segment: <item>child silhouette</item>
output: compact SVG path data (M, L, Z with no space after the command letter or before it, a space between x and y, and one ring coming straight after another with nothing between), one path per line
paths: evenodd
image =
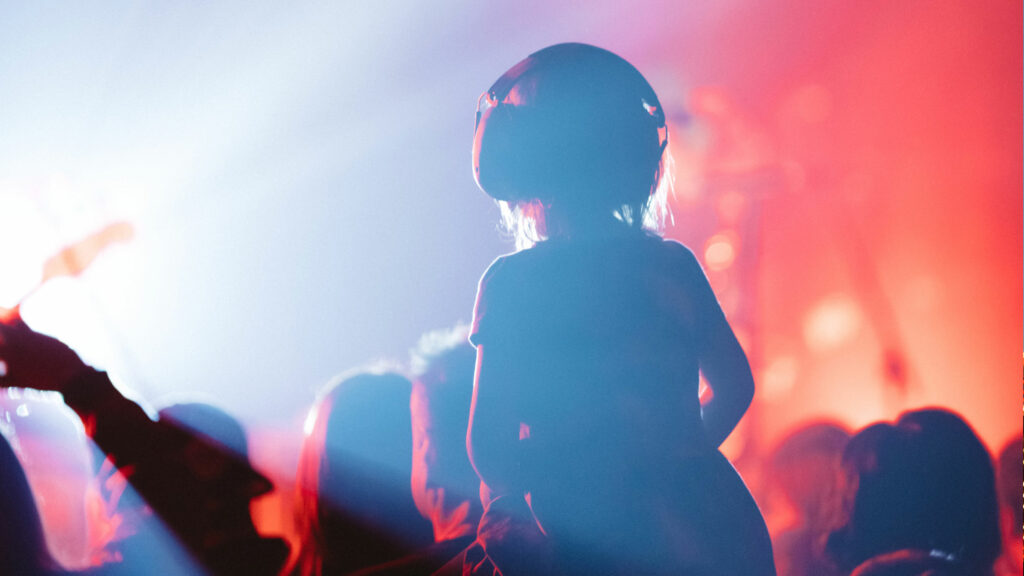
M481 97L473 149L474 171L479 187L498 201L521 250L495 260L480 281L470 340L477 348L477 371L467 444L472 462L491 495L478 537L491 560L504 573L610 573L774 574L771 547L762 516L742 480L717 448L738 423L753 397L754 385L749 365L692 251L656 234L664 209L667 132L664 112L651 86L631 64L609 51L574 42L544 48L511 68ZM702 410L698 398L699 371L714 390L714 399ZM535 519L537 534L525 533Z

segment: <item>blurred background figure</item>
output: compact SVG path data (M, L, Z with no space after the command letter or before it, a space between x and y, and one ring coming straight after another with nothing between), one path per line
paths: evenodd
M179 474L164 479L169 483L177 483L183 487L165 494L191 494L198 501L171 503L160 507L161 517L174 526L176 513L186 517L179 522L202 525L195 533L204 535L201 546L209 550L209 567L216 574L277 574L288 558L288 546L283 539L260 537L252 518L250 508L252 501L269 493L273 487L270 481L251 467L246 432L238 420L220 408L202 402L184 402L169 405L159 410L159 421L177 429L185 440L171 456L179 461L169 469Z
M472 393L476 352L468 340L469 326L461 325L452 329L432 332L423 336L413 354L412 367L414 377L410 405L412 420L413 451L412 490L418 511L433 524L435 542L465 541L468 536L474 536L481 512L479 492L480 482L469 460L466 448L466 437Z
M412 386L409 380L396 372L376 373L361 372L340 377L326 387L310 413L297 474L296 504L299 515L301 545L298 556L289 572L296 576L340 575L401 558L431 544L433 531L429 522L419 515L410 490L412 443L409 403Z
M1024 570L1024 543L1022 533L1024 526L1024 472L1024 444L1022 444L1022 436L1018 435L1015 439L1008 441L999 453L997 463L997 478L1000 501L1000 515L1003 538L1003 554L1000 558L997 572L999 576L1020 576Z
M433 331L423 335L411 354L412 392L409 404L412 424L412 465L411 480L412 496L419 513L431 522L435 543L402 559L373 568L359 575L390 576L432 574L474 542L482 510L480 495L480 481L469 460L466 448L466 438L472 393L476 353L468 340L469 326L460 325L453 328Z
M847 445L842 460L841 491L835 526L828 539L827 550L842 573L857 576L889 576L946 575L977 576L990 575L1001 547L994 471L990 455L971 427L959 415L942 409L922 409L903 413L894 424L878 423L859 431Z
M420 513L433 527L434 543L401 560L378 568L373 575L430 574L454 558L476 538L476 527L480 520L480 482L466 452L466 428L469 423L469 406L473 396L473 370L476 363L476 351L469 342L469 326L458 326L449 330L437 330L423 335L412 356L413 392L409 405L413 424L413 465L412 480L413 498Z
M66 569L82 569L102 562L105 556L102 550L112 535L104 532L110 518L105 517L103 500L98 489L92 450L79 419L63 402L58 394L28 389L10 389L0 389L0 429L7 434L32 488L46 535L47 545L58 565Z
M249 502L270 490L269 482L249 466L244 448L244 433L237 427L231 435L221 431L236 426L227 415L211 410L187 406L169 411L167 420L151 420L141 406L122 395L105 374L86 365L75 352L58 340L35 332L16 315L0 320L0 354L6 370L0 376L0 387L26 387L61 393L66 404L78 415L90 437L105 456L103 486L110 491L107 507L123 518L131 536L112 545L114 562L103 568L105 574L180 574L249 575L277 575L288 556L287 546L278 539L263 539L256 531L249 512ZM176 414L197 424L196 429L174 423ZM214 436L235 439L222 442L201 432L203 426L216 430ZM55 443L61 457L73 458L62 441ZM54 455L49 446L37 446L33 450ZM231 442L242 452L232 452ZM84 506L85 497L79 497L79 506ZM198 412L204 417L191 418Z
M767 515L772 537L777 570L780 576L826 576L834 572L834 568L824 555L824 542L827 532L829 506L836 494L840 459L851 433L844 427L835 422L811 422L797 428L784 437L769 456L766 477L769 484L771 510Z
M50 555L46 546L41 519L25 474L14 452L5 437L0 433L0 574L32 576L41 576L59 573L56 563Z
M248 458L248 443L246 433L240 422L221 408L204 402L176 402L159 409L158 413L159 419L173 425L206 441L206 445L215 445L223 448L223 452L204 454L205 458L196 458L197 464L209 461L212 469L226 464L218 462L214 458L222 457L224 452ZM211 472L201 471L206 476ZM197 445L195 452L200 449Z

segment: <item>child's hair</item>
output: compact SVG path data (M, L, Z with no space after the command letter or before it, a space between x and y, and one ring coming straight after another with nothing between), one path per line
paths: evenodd
M612 212L614 217L632 227L639 227L658 234L663 230L666 220L671 220L671 210L668 204L668 198L673 194L674 176L672 155L667 150L659 163L651 193L646 202L634 205L624 205ZM526 201L511 202L501 200L497 201L500 210L502 231L514 241L517 250L523 250L548 238L548 232L545 220L546 207L542 201L535 199Z
M553 207L567 215L606 213L631 227L660 230L667 214L667 195L672 186L671 157L667 152L668 136L663 109L652 87L634 66L612 52L584 44L571 43L554 45L530 55L499 78L480 100L473 152L475 178L482 189L499 202L505 227L521 249L556 233L545 219Z

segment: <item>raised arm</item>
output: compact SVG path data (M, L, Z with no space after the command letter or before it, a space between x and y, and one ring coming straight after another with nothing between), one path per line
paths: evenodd
M271 489L269 482L250 467L246 459L192 431L168 422L151 420L140 406L122 395L113 385L105 373L87 366L74 351L58 340L33 331L16 316L0 320L0 358L6 367L0 378L0 387L15 386L62 392L65 401L79 416L94 441L124 474L137 492L212 574L276 574L287 557L288 550L284 541L259 537L248 513L250 499ZM187 455L195 454L201 445L206 463L214 457L227 464L214 474L195 470ZM172 561L180 566L180 571L168 569L169 574L194 573L192 562L180 558ZM136 539L126 552L150 551Z
M103 372L98 371L85 364L73 350L57 339L35 332L16 315L0 321L0 358L6 366L5 373L0 376L0 387L21 387L60 392L68 406L78 414L90 435L119 467L135 463L150 453L161 431L140 406L121 395Z

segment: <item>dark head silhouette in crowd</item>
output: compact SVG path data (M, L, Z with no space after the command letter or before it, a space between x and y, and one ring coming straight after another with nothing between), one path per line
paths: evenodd
M828 551L843 574L859 576L989 575L1000 552L1000 540L994 470L989 453L969 425L954 413L941 409L923 409L903 413L894 424L878 423L861 430L849 442L842 458L841 491L836 527L828 537Z
M522 251L495 259L480 281L470 339L477 348L477 369L468 442L471 460L491 495L480 529L481 546L504 576L526 573L665 573L774 574L771 546L762 516L740 477L718 450L752 402L754 384L748 362L693 252L657 235L665 203L668 137L664 110L653 89L635 67L611 52L585 44L558 44L532 54L503 74L481 98L473 149L474 173L479 186L499 203ZM698 398L698 370L714 390L714 399L702 411Z
M299 557L291 572L300 576L341 575L406 556L433 542L431 525L417 511L410 489L412 438L409 408L411 381L397 373L356 373L329 385L314 407L312 426L302 448L297 479L297 505L300 516L302 542Z
M468 459L465 440L471 400L476 352L467 340L468 326L459 326L453 329L433 331L424 335L412 353L411 371L413 376L411 397L409 403L412 426L412 466L411 479L412 497L421 515L432 523L435 543L406 557L360 572L359 576L411 576L433 573L473 543L482 511L480 501L480 481Z
M206 547L216 550L214 558L207 562L214 573L255 573L276 574L287 559L289 549L283 540L260 537L252 520L250 508L251 501L272 491L273 486L269 480L251 468L245 430L237 419L218 407L202 402L183 402L169 405L159 410L159 419L177 430L183 437L183 443L168 456L178 462L165 472L164 481L186 487L185 492L195 494L207 493L208 497L199 505L178 507L178 514L191 516L188 520L182 517L181 522L203 523Z
M190 401L188 402L176 402L159 409L159 419L206 440L206 444L190 448L195 455L197 471L203 465L208 464L208 468L217 469L227 465L216 460L226 454L232 454L248 459L248 442L244 428L238 420L219 407L203 402ZM205 452L210 445L222 447L223 451ZM200 474L207 475L211 472L199 470Z
M1022 463L1024 448L1022 438L1019 434L1015 439L1009 440L999 453L997 463L997 480L1000 502L1004 551L999 563L999 576L1020 576L1024 571L1024 542L1021 535L1024 530L1024 501L1024 467Z
M826 576L833 574L834 568L824 553L824 535L828 526L830 507L836 496L836 484L841 456L850 436L846 428L833 422L815 422L801 426L784 436L768 458L767 479L780 501L789 508L787 515L790 519L783 530L773 533L773 543L778 573L788 576Z
M282 540L260 537L249 514L249 502L269 490L270 483L251 468L243 455L193 429L175 424L172 419L152 421L141 407L119 393L105 373L89 368L71 349L57 340L34 332L16 316L0 321L0 357L5 361L6 373L0 379L0 384L61 392L67 405L79 415L92 439L130 484L131 502L119 501L116 505L152 509L147 522L132 527L136 535L118 544L122 562L105 567L102 574L154 574L277 575L289 552ZM144 514L130 517L141 522Z

